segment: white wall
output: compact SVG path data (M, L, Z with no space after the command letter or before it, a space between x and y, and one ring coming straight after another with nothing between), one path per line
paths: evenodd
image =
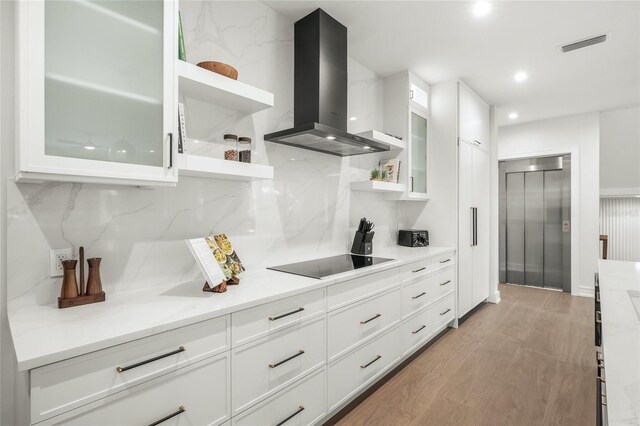
M640 195L640 107L636 107L600 112L600 185L601 195Z
M522 158L567 153L572 153L572 294L588 296L593 294L592 278L597 269L599 238L598 220L599 202L599 113L595 112L516 125L500 127L498 138L498 159Z

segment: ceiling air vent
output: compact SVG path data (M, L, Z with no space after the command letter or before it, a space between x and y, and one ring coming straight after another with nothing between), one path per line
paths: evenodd
M607 34L603 34L601 35L589 38L574 42L561 46L562 52L565 53L597 44L607 41Z

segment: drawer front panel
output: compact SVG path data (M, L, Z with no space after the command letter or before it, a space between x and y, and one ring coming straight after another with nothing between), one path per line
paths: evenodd
M404 354L412 352L416 349L423 343L427 341L432 334L434 328L432 324L432 317L431 308L426 308L426 309L415 315L403 321L402 328Z
M447 268L435 274L429 278L430 284L430 292L432 296L432 300L436 300L442 296L455 290L455 278L454 274L455 272L454 268Z
M130 388L119 394L93 404L98 407L75 417L69 418L53 424L80 425L86 426L93 425L149 425L175 413L175 416L165 421L161 425L216 425L230 419L229 378L229 353L221 355L134 387Z
M199 361L228 349L229 345L229 315L162 333L38 368L31 371L31 421L37 422L134 386L158 376Z
M432 331L435 331L439 328L451 321L455 318L455 293L446 297L437 303L430 309L432 313L432 322L433 326Z
M350 305L345 308L330 313L328 319L328 334L329 358L332 359L360 342L373 336L399 321L401 317L401 289L398 288L390 292L379 295L367 300Z
M331 410L366 385L374 380L402 355L402 341L399 327L395 327L369 343L359 348L352 353L329 366L328 383L329 410Z
M401 278L403 283L414 280L418 277L429 274L433 268L431 259L423 259L404 266L401 269Z
M325 331L325 318L321 317L302 324L294 325L286 329L247 345L236 348L232 351L232 375L233 379L232 388L233 411L234 415L281 389L326 362Z
M371 295L375 294L395 286L399 286L400 282L399 268L392 269L376 273L345 282L333 285L328 288L328 309L335 309L346 305L356 301L364 299Z
M445 254L433 257L432 260L433 267L443 267L455 264L455 254L454 252L450 252Z
M234 347L264 336L293 324L298 323L308 318L321 314L325 311L324 288L258 306L232 314L232 341Z
M249 409L233 419L233 424L250 426L261 425L275 425L285 421L283 425L306 425L313 424L322 418L326 412L326 368L321 368L300 381L295 383L279 393Z
M402 290L402 312L404 317L418 310L432 302L434 299L434 295L431 283L431 277L427 276L428 277L419 277L404 284Z

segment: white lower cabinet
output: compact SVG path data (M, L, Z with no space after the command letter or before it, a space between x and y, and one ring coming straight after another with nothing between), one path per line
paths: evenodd
M401 327L404 354L408 354L417 349L431 337L434 329L432 323L432 314L430 308L426 308L418 313L404 320Z
M233 425L244 425L248 426L263 425L307 425L317 423L326 413L326 369L322 367L301 380L291 385L270 398L260 403L237 416L233 420Z
M329 365L328 384L328 394L329 410L332 410L382 374L392 364L402 356L402 343L400 327L396 326L376 339L362 346L340 359Z
M456 294L452 293L441 300L437 302L431 307L432 319L432 332L437 330L455 319L455 295Z
M304 425L321 423L425 344L456 318L455 251L442 255L413 262L403 267L383 271L267 303L220 317L33 369L30 373L30 397L31 425L44 426L61 424L80 425L166 425L183 426L198 425Z
M93 404L98 407L74 417L64 416L63 420L51 419L43 424L88 425L102 425L106 426L121 425L150 425L165 419L161 425L199 426L204 425L219 425L230 418L229 379L229 353L214 357L132 388Z
M326 351L325 318L321 317L308 322L296 325L274 334L238 348L232 350L232 390L233 414L238 414L252 405L282 389L312 370L326 364Z
M328 357L330 361L334 359L339 355L352 348L361 342L369 339L391 326L399 322L401 317L401 290L399 287L394 290L348 306L337 311L329 312L328 317Z

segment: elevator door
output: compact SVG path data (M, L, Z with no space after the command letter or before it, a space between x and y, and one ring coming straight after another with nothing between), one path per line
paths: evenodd
M560 289L570 289L570 247L567 251L565 245L570 243L569 233L570 201L567 197L570 180L568 169L570 163L569 158L556 157L553 161L537 159L534 165L515 162L511 164L501 164L501 228L501 244L505 245L501 249L501 274L502 282L532 286Z

